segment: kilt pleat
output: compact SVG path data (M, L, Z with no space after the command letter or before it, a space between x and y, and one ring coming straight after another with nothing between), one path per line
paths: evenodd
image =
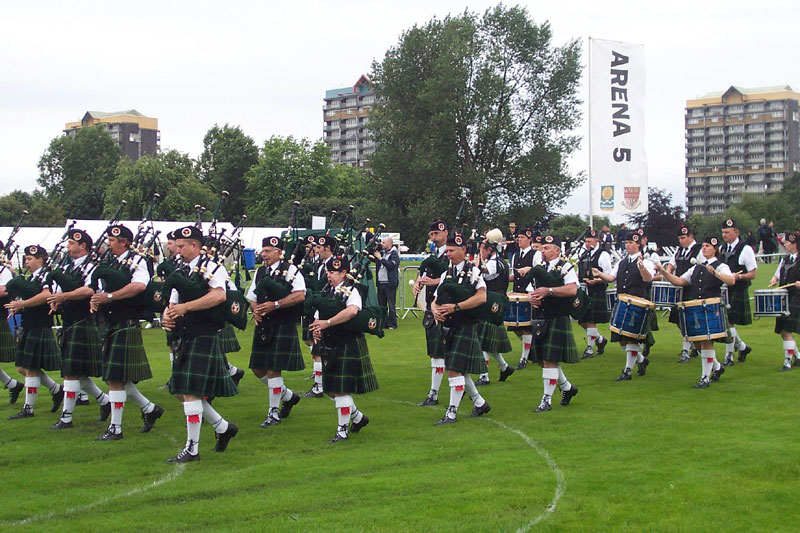
M61 369L61 353L51 327L47 326L27 329L23 328L23 333L16 350L15 366L30 370L39 370L52 371Z
M255 328L252 346L249 368L264 370L299 371L305 368L300 347L296 325L292 320L273 323L274 335L272 339L266 342L262 341L259 328Z
M594 323L598 324L603 323L608 323L610 320L610 314L606 304L605 291L595 294L589 293L591 300L584 313L577 322L582 323Z
M61 351L62 363L61 376L80 376L97 377L102 375L102 352L99 332L96 325L89 323L84 319L64 328L64 339Z
M173 361L172 370L172 376L169 389L171 394L189 394L202 397L229 397L237 394L238 390L227 369L225 358L220 346L219 337L217 333L209 335L202 335L194 337L187 337L185 341L187 345L184 353Z
M437 324L429 328L425 329L427 352L428 356L432 358L444 358L445 356L443 347L440 338L441 326Z
M488 353L507 353L513 350L505 327L492 324L486 321L479 322L478 328L481 341L481 349Z
M16 358L16 344L14 334L11 330L7 321L3 320L0 324L0 362L14 362Z
M776 317L775 330L774 328L775 333L779 333L782 331L787 331L795 333L800 333L800 294L795 295L790 295L789 306L790 315L786 316Z
M241 350L241 346L238 341L233 325L229 323L226 323L225 327L219 331L219 338L220 348L223 353L233 353Z
M137 325L133 326L117 325L109 328L105 341L103 359L103 368L102 377L104 381L140 382L152 378L152 374L143 344L141 328Z
M378 384L370 358L366 340L363 334L359 334L356 338L340 346L333 348L339 356L332 368L323 361L322 382L324 391L337 394L360 394L370 392L378 389Z
M749 298L749 294L746 288L742 290L729 288L728 293L730 306L728 310L728 317L730 325L747 325L752 324L752 316Z
M452 340L449 346L444 346L446 369L462 373L477 374L487 373L488 369L482 354L481 349L480 337L478 335L478 328L476 324L465 326L460 326L451 328Z
M547 331L543 338L532 340L529 358L532 362L539 362L546 361L554 363L577 363L579 360L579 354L575 342L569 317L565 315L554 318L547 321Z

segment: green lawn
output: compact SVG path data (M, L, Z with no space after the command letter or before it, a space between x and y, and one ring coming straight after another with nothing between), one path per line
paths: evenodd
M491 366L492 385L481 389L493 411L481 419L469 419L469 398L462 403L457 425L433 427L444 411L449 393L445 379L438 408L416 408L429 388L430 370L420 321L411 315L383 339L368 338L380 390L354 399L372 423L344 444L325 445L337 426L332 401L303 399L281 426L267 430L257 427L267 413L267 388L249 373L243 380L239 396L214 402L221 414L242 428L225 454L213 454L213 430L205 423L200 444L202 461L179 467L163 463L184 445L185 419L179 403L158 387L168 379L168 358L162 330L143 332L155 378L140 385L140 390L167 411L150 434L140 434L141 420L133 402L126 405L123 441L94 443L107 424L96 421L97 405L76 408L74 430L54 432L47 429L58 417L48 412L50 396L41 394L34 420L5 421L23 404L0 406L0 462L5 482L0 485L0 530L123 530L416 531L615 530L796 530L799 478L797 425L800 414L800 369L781 374L782 348L771 319L761 319L738 331L754 349L747 362L728 369L719 383L703 391L691 388L700 376L700 363L676 364L681 343L676 329L662 317L647 376L620 383L613 381L625 363L620 347L609 345L604 355L564 369L581 392L567 409L555 405L550 413L532 414L542 394L541 371L529 368L498 384L496 365ZM310 387L309 369L286 375L286 385L302 393ZM250 330L239 334L244 350L229 357L239 367L247 367ZM764 288L775 266L762 267L755 288ZM521 346L513 337L514 350L506 359L516 364ZM583 348L583 331L576 325L576 343ZM11 364L2 368L16 376Z

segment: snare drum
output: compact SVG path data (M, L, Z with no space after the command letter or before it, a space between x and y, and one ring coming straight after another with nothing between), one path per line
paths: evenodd
M768 317L789 316L789 298L787 289L767 289L763 290L755 290L754 295L755 305L754 316L759 317Z
M610 288L606 290L606 299L607 309L610 313L614 309L617 299L617 292L615 288Z
M684 340L692 342L717 339L726 337L728 328L727 317L722 306L721 298L691 300L677 303L679 311L679 325Z
M651 299L653 303L660 307L673 307L682 300L682 288L665 281L652 281Z
M511 292L507 294L509 301L504 313L504 325L508 327L529 327L531 323L532 306L528 300L528 293L515 293Z
M616 304L612 313L610 324L610 330L620 335L638 340L644 340L647 336L646 332L650 321L650 314L656 305L651 301L626 294L618 295Z

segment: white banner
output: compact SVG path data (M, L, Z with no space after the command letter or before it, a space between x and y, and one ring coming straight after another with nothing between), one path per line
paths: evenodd
M645 65L643 45L638 45L590 38L589 106L590 180L591 213L602 215L622 215L647 212L648 207L648 171L644 142Z

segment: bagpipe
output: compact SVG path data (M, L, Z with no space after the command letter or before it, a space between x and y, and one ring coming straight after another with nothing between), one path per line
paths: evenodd
M18 248L14 241L14 238L20 229L23 221L29 213L27 210L23 210L19 220L13 228L3 247L0 251L0 273L6 268L13 271L11 261Z
M564 285L564 275L571 269L575 267L565 259L563 257L559 264L559 268L550 272L542 265L534 265L522 279L526 284L534 282L537 287L559 287ZM583 314L590 303L591 299L581 286L578 285L576 295L571 297L559 297L553 296L549 297L553 303L555 312L559 315L568 315L574 319L578 320Z
M346 300L354 287L342 285L337 291L330 295L323 293L306 293L306 298L303 305L304 313L308 315L317 311L321 320L330 319L346 308ZM365 306L350 320L335 327L342 331L352 333L368 333L382 338L384 334L383 330L388 311L385 307L373 306Z
M465 273L468 267L473 267L468 261L458 276L458 280L448 274L438 288L436 301L437 305L462 302L473 296L477 291L475 287L479 274L474 275L475 269L469 268L469 274ZM477 307L460 311L464 316L479 320L488 322L494 325L504 325L503 316L509 301L505 294L490 291L486 291L486 301ZM465 280L466 276L470 276L471 280Z

